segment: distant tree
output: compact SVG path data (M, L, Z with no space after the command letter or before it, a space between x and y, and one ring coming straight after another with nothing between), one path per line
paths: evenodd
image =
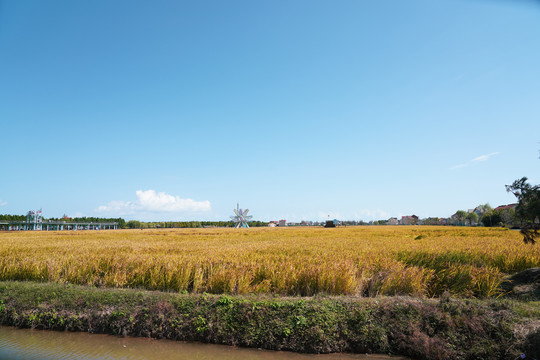
M538 232L540 229L539 217L540 219L540 185L531 185L527 182L528 178L524 177L518 180L517 180L511 185L507 185L506 188L507 192L510 192L515 195L518 200L518 204L515 210L515 216L521 223L521 233L524 237L523 239L525 243L535 244L536 240L535 239L540 236Z
M131 220L127 222L127 227L131 229L137 228L141 228L141 221Z
M424 220L424 225L440 225L442 220L437 217L430 217Z
M116 220L114 221L118 222L118 227L121 228L126 228L126 221L122 218L119 218L115 219L112 220Z
M482 222L484 226L489 227L495 226L499 226L503 224L503 220L499 211L492 210L492 211L487 212L482 216L481 221Z
M26 215L17 215L3 214L5 215L0 215L0 220L9 221L25 221L26 219Z
M476 207L475 210L479 216L480 220L481 219L483 215L493 210L491 206L487 203L485 204L483 204Z
M467 215L467 220L469 220L470 225L473 225L477 223L478 221L478 214L473 211Z
M509 209L504 209L500 211L501 220L504 225L509 227L513 226L516 222L520 223L520 220L516 218L515 210L512 208L507 208Z
M464 225L464 223L467 218L468 214L467 212L462 210L458 210L455 214L455 217L458 222L459 225Z

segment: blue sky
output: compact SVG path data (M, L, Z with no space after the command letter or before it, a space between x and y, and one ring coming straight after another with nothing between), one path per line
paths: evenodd
M457 211L485 203L495 206L515 201L503 186L526 175L534 184L540 183L540 2L503 0L221 1L0 1L0 211L19 214L43 207L44 216L111 216L142 220L227 220L238 202L260 220L319 220L325 217L370 220L406 215L447 217Z

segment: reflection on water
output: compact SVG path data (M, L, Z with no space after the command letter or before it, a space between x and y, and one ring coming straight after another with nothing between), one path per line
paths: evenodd
M342 354L314 355L299 354L287 352L267 351L226 346L163 340L155 340L143 338L118 337L107 335L22 329L0 326L0 359L7 360L35 360L78 359L90 360L157 359L164 360L173 359L216 360L245 360L249 359L262 360L282 360L286 359L303 360L359 360L406 359L399 357L390 357L382 355L364 355Z

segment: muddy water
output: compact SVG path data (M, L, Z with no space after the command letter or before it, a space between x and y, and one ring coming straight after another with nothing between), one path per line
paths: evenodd
M272 351L238 348L228 346L161 340L154 340L142 338L133 338L83 333L60 332L37 330L21 329L0 326L0 360L38 360L77 359L92 360L157 359L162 360L177 359L210 360L283 360L287 359L300 360L361 360L406 359L401 357L390 357L382 355L361 355L345 354L311 355Z

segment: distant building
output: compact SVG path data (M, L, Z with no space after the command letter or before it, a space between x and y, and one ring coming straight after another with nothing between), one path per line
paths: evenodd
M479 205L473 210L478 216L480 220L484 214L488 211L488 207L485 205Z
M398 225L399 223L398 219L394 217L393 217L389 219L388 220L387 224L390 225Z
M279 220L278 225L278 226L283 227L287 226L287 224L286 220L282 219L283 220Z
M415 225L417 224L419 219L416 215L411 215L413 216L402 216L402 218L400 222L401 225Z
M495 208L494 210L507 210L514 209L516 208L518 204L517 203L513 203L515 204L502 205Z

